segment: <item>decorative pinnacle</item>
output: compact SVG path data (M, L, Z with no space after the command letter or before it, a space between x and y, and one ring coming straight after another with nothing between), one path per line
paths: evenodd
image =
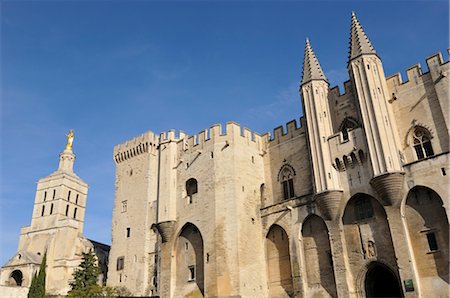
M302 85L312 80L322 80L327 81L327 80L324 74L316 56L312 48L308 38L306 38L305 50L304 57L303 69L301 85Z
M70 129L69 134L66 135L67 140L67 144L65 148L65 151L69 151L72 152L72 148L74 137L74 133L72 129Z
M350 45L349 54L349 61L360 55L365 54L376 54L376 52L367 36L357 18L353 10L352 12L351 23Z

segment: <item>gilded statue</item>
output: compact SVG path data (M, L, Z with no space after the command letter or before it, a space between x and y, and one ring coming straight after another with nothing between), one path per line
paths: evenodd
M67 140L67 144L65 150L73 151L72 150L72 146L74 138L74 133L72 129L70 129L69 134L66 135Z

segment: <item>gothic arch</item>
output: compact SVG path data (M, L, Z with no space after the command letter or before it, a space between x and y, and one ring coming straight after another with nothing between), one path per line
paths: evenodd
M294 176L296 175L296 171L295 170L291 165L286 163L286 164L283 165L278 172L277 179L277 181L283 181L283 173L286 172L291 172L292 174L292 176Z
M193 223L186 223L179 232L174 245L175 265L176 269L175 280L176 278L175 287L176 287L175 292L180 295L185 296L189 294L204 297L204 247L202 235L198 228Z
M340 132L345 128L349 128L353 129L361 126L360 125L358 121L358 120L353 117L349 116L347 116L341 123L339 126L339 130Z
M449 260L449 225L447 215L441 197L433 189L423 186L415 186L409 191L405 200L404 211L405 219L415 263L422 287L420 288L435 289L437 296L440 287L448 288L449 282L449 270L448 266ZM436 276L440 277L431 283L430 279Z
M306 280L309 296L326 296L337 297L335 280L329 234L327 227L323 219L316 215L312 214L307 217L303 223L301 231L303 242L303 248L306 271Z
M432 139L433 137L434 139L434 133L433 129L429 126L425 124L421 123L416 123L412 125L411 125L406 134L404 140L404 146L405 148L411 145L412 135L415 129L420 128L421 128L429 132Z
M289 243L289 239L287 234L283 228L277 224L273 224L268 231L265 242L266 254L266 264L268 279L268 288L270 297L291 297L293 294L293 285L291 265Z
M350 198L345 207L342 219L344 234L350 269L356 278L360 270L372 262L382 262L392 268L397 268L397 262L392 239L387 215L383 206L376 198L364 193L358 193ZM364 288L361 280L355 279L355 286L362 293ZM399 275L396 271L394 275Z
M384 261L380 260L375 261L367 260L358 273L356 279L356 283L357 297L403 297L402 288L400 282L399 276L396 271ZM384 285L376 287L377 283ZM381 293L375 291L379 290Z

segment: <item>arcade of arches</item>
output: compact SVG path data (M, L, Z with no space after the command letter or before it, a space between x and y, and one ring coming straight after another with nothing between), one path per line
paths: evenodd
M357 295L363 297L403 297L404 295L391 233L391 229L384 206L376 199L368 194L358 193L349 199L345 207L342 218L345 262L351 277L349 287L355 289ZM442 283L442 287L448 287L449 273L449 224L442 200L437 193L428 188L419 186L411 189L404 201L404 218L411 243L411 250L420 280L420 286L416 286L416 291ZM301 230L301 248L303 252L302 262L304 267L302 292L308 296L337 297L337 290L330 237L325 221L317 215L309 215L303 223ZM280 225L272 224L266 237L266 262L270 297L288 297L298 290L294 286L291 261L292 255L288 234Z

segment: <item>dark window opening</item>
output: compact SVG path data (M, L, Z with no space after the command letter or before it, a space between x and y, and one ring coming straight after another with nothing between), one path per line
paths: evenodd
M436 237L434 232L430 232L426 234L429 247L429 252L436 251L438 250L438 246Z
M123 257L118 257L117 260L117 264L116 266L117 270L123 270L124 268L124 257L122 256Z
M50 209L50 214L54 213L53 212L53 208L54 206L52 202Z
M295 197L293 178L294 174L295 176L295 171L291 166L287 165L284 165L280 171L279 176L279 182L280 180L282 185L283 191L283 197L285 200L288 199Z
M345 128L342 132L342 137L343 141L348 141L349 137L348 136L348 130L346 129Z
M47 193L45 190L44 195L44 199L42 200L46 201Z
M192 178L188 180L187 179L186 186L187 195L190 196L197 193L198 191L198 187L197 180L193 178Z
M131 234L131 228L129 227L127 228L126 229L126 237L129 238Z
M421 127L417 127L414 131L413 138L414 143L413 146L416 152L417 158L420 160L434 155L434 153L431 142L431 136L429 132L425 129Z
M66 208L65 215L68 216L69 209L69 205L67 205Z
M293 179L290 179L286 181L283 181L283 185L284 199L289 199L294 197L295 196L294 192Z
M76 197L75 203L78 204L79 194L77 194Z
M371 199L367 197L362 197L355 202L355 214L356 220L360 220L372 218L374 215L373 207L371 203Z
M195 266L191 265L193 266L188 266L189 272L189 277L188 281L195 281Z
M188 204L192 204L193 200L192 201L192 196L198 192L198 184L196 179L192 178L186 181L186 190L188 198Z
M73 218L76 219L77 209L77 208L74 209Z
M53 190L53 197L51 198L55 199L56 194L56 190Z
M70 201L71 191L68 192L67 201Z
M359 125L355 120L349 117L346 117L340 126L340 130L342 135L342 142L347 142L349 139L349 131L350 131L358 127Z
M41 216L44 216L45 211L45 207L43 204L41 212Z

